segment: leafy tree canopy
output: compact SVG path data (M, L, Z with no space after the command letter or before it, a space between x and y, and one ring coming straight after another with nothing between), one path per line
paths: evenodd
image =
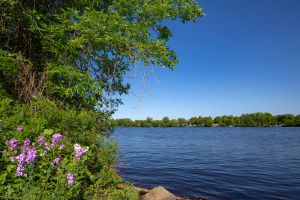
M176 54L166 45L172 34L168 27L164 25L164 20L174 20L178 19L184 22L193 21L204 14L195 0L76 0L0 0L0 90L1 96L8 96L25 103L29 102L32 98L40 96L46 97L56 101L60 105L67 105L79 109L89 109L112 108L120 103L120 100L112 98L117 94L122 94L128 92L129 86L124 80L124 75L129 69L130 65L140 61L147 65L151 64L173 69L178 60Z

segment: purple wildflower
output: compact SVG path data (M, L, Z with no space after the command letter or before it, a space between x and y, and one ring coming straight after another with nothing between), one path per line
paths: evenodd
M5 144L9 145L10 150L14 150L18 148L18 140L14 139L12 139L5 142L7 143Z
M25 139L23 145L24 148L29 148L30 146L31 141L29 139Z
M69 172L67 175L67 181L69 185L72 185L75 180L75 177L73 173Z
M16 156L16 158L18 161L18 165L16 171L16 175L19 176L26 176L26 174L24 174L24 170L26 165L26 157L25 153L21 153L20 155Z
M11 156L10 158L11 162L14 162L15 158L15 156Z
M38 144L40 145L45 143L45 137L43 136L38 136Z
M66 145L62 144L61 144L59 148L60 150L64 149L64 146Z
M25 167L23 165L19 164L18 164L16 172L17 177L18 176L26 176L24 172Z
M55 147L55 145L59 143L62 138L62 135L58 133L57 133L53 135L52 138L52 142L51 147Z
M6 148L5 150L3 150L4 153L8 153L7 152Z
M12 161L13 163L16 158L18 161L18 165L16 171L16 175L19 176L27 177L27 174L24 173L25 167L29 164L33 163L37 157L37 152L35 148L34 147L30 148L30 140L28 139L27 138L24 142L22 153L15 157L12 156L10 159L11 159L11 163Z
M82 156L83 156L86 151L88 151L88 148L85 149L83 148L78 144L74 144L74 148L75 152L74 156L79 160L80 160Z
M52 163L54 164L52 165L58 165L60 162L61 158L59 157L58 157L54 159Z
M83 155L85 153L84 149L80 147L80 148L77 149L75 153L75 156L79 161L80 159Z
M48 142L46 142L44 143L45 149L49 151L50 149Z
M29 164L34 162L37 156L37 153L34 147L30 149L29 149L27 153L26 160L27 163Z
M16 159L17 159L19 163L25 163L26 158L26 154L24 153L19 154L17 157L16 155Z
M23 127L21 126L17 126L16 129L18 131L22 131L23 129Z

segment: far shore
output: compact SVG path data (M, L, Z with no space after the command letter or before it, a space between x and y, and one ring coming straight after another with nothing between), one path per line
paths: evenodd
M267 113L257 112L259 113L243 114L239 116L227 115L212 117L211 116L205 117L200 116L196 117L192 117L188 119L183 118L171 119L168 117L164 117L158 120L153 118L149 117L143 120L133 120L129 118L113 119L110 120L110 125L113 127L300 127L300 115L286 114L278 115L274 115Z
M115 126L112 128L300 128L300 126Z

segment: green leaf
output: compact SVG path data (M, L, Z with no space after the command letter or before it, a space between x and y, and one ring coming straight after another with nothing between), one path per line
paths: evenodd
M0 175L0 183L3 184L5 184L3 183L7 180L6 179L8 173L6 172Z
M16 167L13 165L8 165L7 167L7 171L10 172Z
M49 136L53 134L53 130L51 129L45 129L43 133L43 135L49 135Z

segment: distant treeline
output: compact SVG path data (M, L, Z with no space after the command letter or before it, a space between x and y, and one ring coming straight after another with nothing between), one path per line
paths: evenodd
M300 115L295 116L291 114L277 115L273 116L272 114L268 113L253 113L251 114L243 114L240 116L234 116L230 115L218 116L214 118L210 117L193 117L189 119L180 118L176 119L170 119L167 117L165 117L161 120L155 120L150 117L144 120L132 120L128 118L120 119L111 119L111 125L115 127L181 127L188 126L211 127L264 127L280 126L289 127L300 126Z

